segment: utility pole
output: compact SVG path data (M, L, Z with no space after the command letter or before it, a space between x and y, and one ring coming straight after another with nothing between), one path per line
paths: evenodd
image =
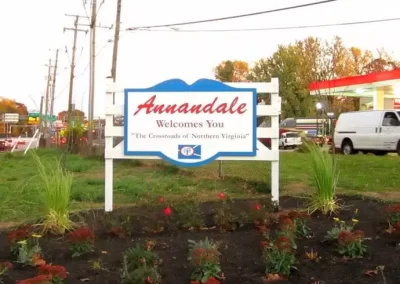
M46 126L47 128L47 121L48 111L49 99L50 91L51 73L51 59L49 59L48 68L47 83L46 90L44 111L45 111L45 116Z
M88 114L88 143L91 147L93 140L93 116L94 108L95 74L95 48L96 30L96 26L97 0L92 0L91 24L90 27L91 34L90 35L90 80L89 91Z
M39 119L40 119L39 124L39 130L41 134L43 131L43 108L44 98L45 97L41 96L40 106L40 110Z
M49 135L47 140L46 141L46 147L49 147L51 144L51 135L53 128L53 120L52 122L54 107L55 92L56 82L57 73L58 59L58 55L59 51L57 48L56 52L56 56L54 69L53 74L52 91L50 105L50 115L49 113L50 118L50 122Z
M118 49L119 39L120 26L121 16L121 6L122 0L117 0L117 10L115 27L114 42L113 50L112 65L111 74L114 82L116 82L117 62ZM115 92L113 95L113 103L115 103Z
M79 16L75 16L74 28L64 28L64 33L66 30L70 30L74 31L73 48L71 63L70 78L69 87L68 108L68 118L69 120L72 116L72 107L73 87L74 76L75 66L75 59L76 49L77 35L78 31L87 33L87 30L78 29L78 26ZM68 15L66 16L70 16L72 15Z

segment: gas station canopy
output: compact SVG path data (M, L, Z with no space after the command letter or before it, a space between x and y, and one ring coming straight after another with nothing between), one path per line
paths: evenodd
M313 95L329 96L352 97L360 97L360 105L366 105L375 110L400 108L400 69L395 70L371 73L366 75L354 76L331 80L312 82L309 86L310 94Z

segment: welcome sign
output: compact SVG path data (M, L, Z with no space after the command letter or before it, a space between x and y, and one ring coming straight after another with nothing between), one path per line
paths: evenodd
M136 156L158 156L174 164L181 166L199 166L209 163L222 156L256 156L256 118L257 90L252 88L234 88L215 80L201 79L190 85L179 79L173 79L161 83L153 87L145 89L125 89L124 118L124 154Z

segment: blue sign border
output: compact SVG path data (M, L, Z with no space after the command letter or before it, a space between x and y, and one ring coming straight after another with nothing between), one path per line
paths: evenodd
M235 88L218 81L209 79L200 79L191 85L189 85L181 79L172 79L160 83L150 88L145 88L125 89L124 94L124 154L128 156L157 156L175 165L185 167L195 167L208 164L215 160L219 157L224 156L242 157L245 156L256 156L257 146L257 90L254 88ZM159 151L127 151L128 145L128 126L127 122L128 112L128 94L137 92L213 92L253 92L253 120L252 124L253 134L252 136L253 140L253 148L251 152L219 152L208 159L195 163L188 163L175 160L168 157Z

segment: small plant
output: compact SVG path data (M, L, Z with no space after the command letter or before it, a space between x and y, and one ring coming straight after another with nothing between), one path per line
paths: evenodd
M353 232L345 231L340 232L338 238L338 250L339 254L347 257L354 258L362 258L366 251L366 247L363 243L364 239L364 232L360 230L358 230Z
M154 240L146 240L145 243L145 249L148 251L152 251L155 246L156 246L157 242Z
M58 284L61 282L53 282L53 277L50 275L38 275L38 276L22 280L17 281L16 284Z
M131 225L131 219L129 215L128 216L124 215L118 216L115 218L111 217L111 215L107 215L108 218L106 220L105 226L109 228L111 236L121 238L125 238L129 236L130 235Z
M233 231L242 226L248 221L248 216L244 212L237 214L234 209L234 203L232 199L231 199L223 193L219 193L218 196L219 199L223 201L221 207L216 210L214 217L214 222L221 232Z
M131 284L131 283L146 284L150 283L157 284L161 282L161 277L157 270L157 268L161 261L158 256L158 255L153 252L148 247L144 248L138 245L137 244L136 248L131 248L124 252L123 257L123 262L122 283Z
M183 228L183 229L194 230L204 227L204 220L198 205L193 202L188 202L190 203L181 204L174 207L174 208L176 212L176 216L175 216L178 220L179 226Z
M219 279L221 279L221 270L219 256L220 258L219 245L221 244L207 238L205 240L201 240L197 242L189 239L189 255L188 259L194 267L194 270L191 276L192 283L211 283L208 281L215 281L213 283L219 283Z
M351 232L355 226L353 225L359 221L355 219L352 219L352 223L348 223L338 218L333 218L335 222L335 224L333 228L331 230L327 231L327 235L325 236L325 240L330 241L334 241L338 240L339 234L339 233L344 231Z
M292 219L294 224L296 237L301 238L307 238L311 237L313 233L312 233L311 229L307 226L305 218L309 216L307 212L290 211L288 214L288 218Z
M384 209L388 216L388 220L389 224L394 224L400 222L400 204L397 204L393 205L385 206L385 208Z
M13 255L17 255L19 246L18 242L22 241L30 237L31 234L29 226L23 226L21 227L16 229L8 233L8 237L7 235L9 246L10 244L10 251Z
M65 267L61 266L53 265L49 265L45 264L38 267L38 274L40 275L44 275L51 276L52 283L55 284L63 283L63 279L64 281L67 277L67 272Z
M8 262L3 262L1 263L0 264L0 277L6 275L8 271L12 269L13 267L12 263Z
M31 235L31 237L24 240L18 242L17 245L18 245L17 250L17 262L21 264L26 265L36 266L41 265L45 263L41 256L41 248L38 241L41 236L39 235Z
M263 255L266 262L266 275L272 275L277 274L281 276L288 276L292 268L295 268L296 260L294 253L293 244L292 240L288 237L283 235L278 235L274 243L270 243L270 245L264 247L264 251Z
M70 219L71 191L73 181L73 177L71 173L67 171L62 167L61 160L59 160L52 164L45 165L36 153L32 152L33 153L40 179L40 185L37 192L39 198L42 202L40 209L43 210L43 220L41 224L43 234L49 232L56 234L63 234L68 230L73 229L74 224Z
M271 213L272 209L268 206L264 205L260 203L255 203L249 212L249 219L253 221L254 224L260 232L264 233L268 230L267 226L271 223L272 223L272 217Z
M122 284L157 284L161 283L161 276L155 268L149 267L143 266L145 267L140 267L136 269L122 280Z
M320 258L318 252L313 250L312 248L311 251L305 253L307 259L308 259L312 261L319 262Z
M101 259L96 259L98 260L91 260L89 261L91 270L96 271L94 272L105 271L109 271L103 267L103 264Z
M316 186L316 192L310 196L307 206L310 214L320 210L324 214L328 214L333 213L339 210L340 206L336 197L336 189L339 175L337 167L336 157L326 152L321 151L320 147L313 144L307 143L306 145L309 150L311 157L311 163L313 174L313 179Z
M92 231L87 227L82 227L74 231L68 233L67 237L68 241L70 244L70 249L72 253L72 257L79 257L93 251L94 247L94 241L95 237Z

